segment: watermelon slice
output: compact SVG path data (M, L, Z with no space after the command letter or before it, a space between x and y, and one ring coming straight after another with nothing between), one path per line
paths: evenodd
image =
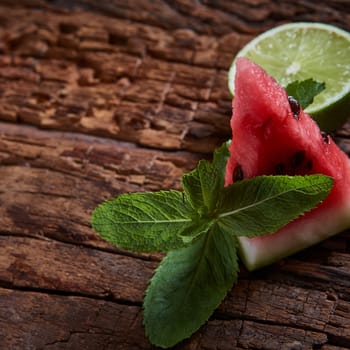
M226 185L242 179L262 175L270 175L281 174L291 175L322 174L330 176L334 179L334 185L328 197L316 208L290 223L276 233L256 238L240 237L240 255L243 262L250 271L264 266L323 240L350 227L350 159L333 141L330 136L320 131L317 125L300 107L295 99L287 96L286 91L271 77L262 68L245 58L239 58L237 62L235 82L235 96L233 100L233 115L231 120L232 136L232 141L230 145L230 157L227 164L225 179ZM291 207L294 203L285 203Z

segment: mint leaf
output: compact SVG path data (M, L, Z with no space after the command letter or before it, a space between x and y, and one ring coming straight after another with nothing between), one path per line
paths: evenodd
M193 221L191 225L186 228L180 233L182 240L185 244L189 244L190 243L195 239L199 237L199 236L208 232L213 223L213 220L209 218L205 217L203 218L193 219Z
M193 209L200 213L206 213L207 211L205 208L204 201L201 184L199 172L198 167L192 171L186 174L183 174L182 179L182 184L185 196L191 205Z
M182 192L173 191L148 192L142 193L124 194L112 200L104 202L94 210L92 217L92 227L105 239L118 247L138 252L162 252L181 247L184 245L183 241L180 236L181 232L192 225L193 208L184 200Z
M224 144L214 152L213 160L212 162L204 161L200 162L198 168L201 184L204 202L210 214L216 207L220 192L224 188L225 176L225 172L227 160L229 156L228 146Z
M327 196L333 184L333 180L327 176L319 175L312 175L308 176L261 176L237 182L223 189L218 211L218 223L223 230L237 236L253 237L274 232L303 213L313 208L322 200Z
M191 245L168 253L159 266L147 290L144 302L144 321L146 333L153 344L163 347L169 347L188 337L207 321L213 311L221 302L238 277L238 267L235 238L231 235L224 234L217 225L213 225L207 234L203 235Z
M303 109L304 109L308 106L313 103L314 97L320 93L325 89L325 83L317 82L311 78L301 81L295 81L287 85L286 90L288 95L292 96L297 99Z
M225 171L227 160L229 156L228 146L225 142L221 147L214 151L213 160L212 162L204 160L200 161L197 168L191 172L183 175L182 180L184 191L194 209L198 212L200 216L205 216L215 208L220 191L224 186Z

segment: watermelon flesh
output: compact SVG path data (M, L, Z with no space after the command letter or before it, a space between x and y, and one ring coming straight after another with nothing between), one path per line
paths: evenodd
M246 58L239 58L236 63L235 94L233 101L233 114L231 119L232 139L229 149L231 154L227 164L225 179L226 186L242 179L262 175L295 175L322 174L330 176L334 179L334 185L329 195L319 206L293 221L275 233L255 238L240 237L240 257L248 270L253 270L274 262L278 260L321 241L350 227L350 159L334 142L329 135L321 132L315 121L301 109L297 101L287 95L285 90L261 68Z

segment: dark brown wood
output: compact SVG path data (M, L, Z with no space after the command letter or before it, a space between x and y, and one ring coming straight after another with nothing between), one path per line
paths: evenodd
M68 1L17 1L1 0L0 8L0 349L154 349L145 336L142 321L142 299L149 280L162 256L158 254L135 254L113 247L97 236L90 226L91 211L102 201L126 192L180 188L181 174L194 168L200 159L209 157L214 148L230 137L231 98L226 87L227 70L236 52L252 37L275 25L296 20L324 21L350 30L350 11L347 1L275 1L257 0L231 1L104 1L90 0ZM178 345L175 349L350 349L350 232L348 231L253 274L242 269L238 282L208 322L192 337ZM334 134L338 144L350 155L350 122Z

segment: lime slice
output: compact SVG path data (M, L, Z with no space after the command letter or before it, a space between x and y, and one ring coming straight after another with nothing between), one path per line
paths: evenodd
M236 56L229 71L228 83L230 92L234 95L235 61L237 57L244 56L255 62L263 68L279 82L284 87L296 80L300 81L311 78L315 80L326 84L325 90L315 97L314 102L305 109L318 123L323 131L331 131L340 127L350 115L350 33L333 26L321 23L299 22L278 26L263 33L248 43Z

